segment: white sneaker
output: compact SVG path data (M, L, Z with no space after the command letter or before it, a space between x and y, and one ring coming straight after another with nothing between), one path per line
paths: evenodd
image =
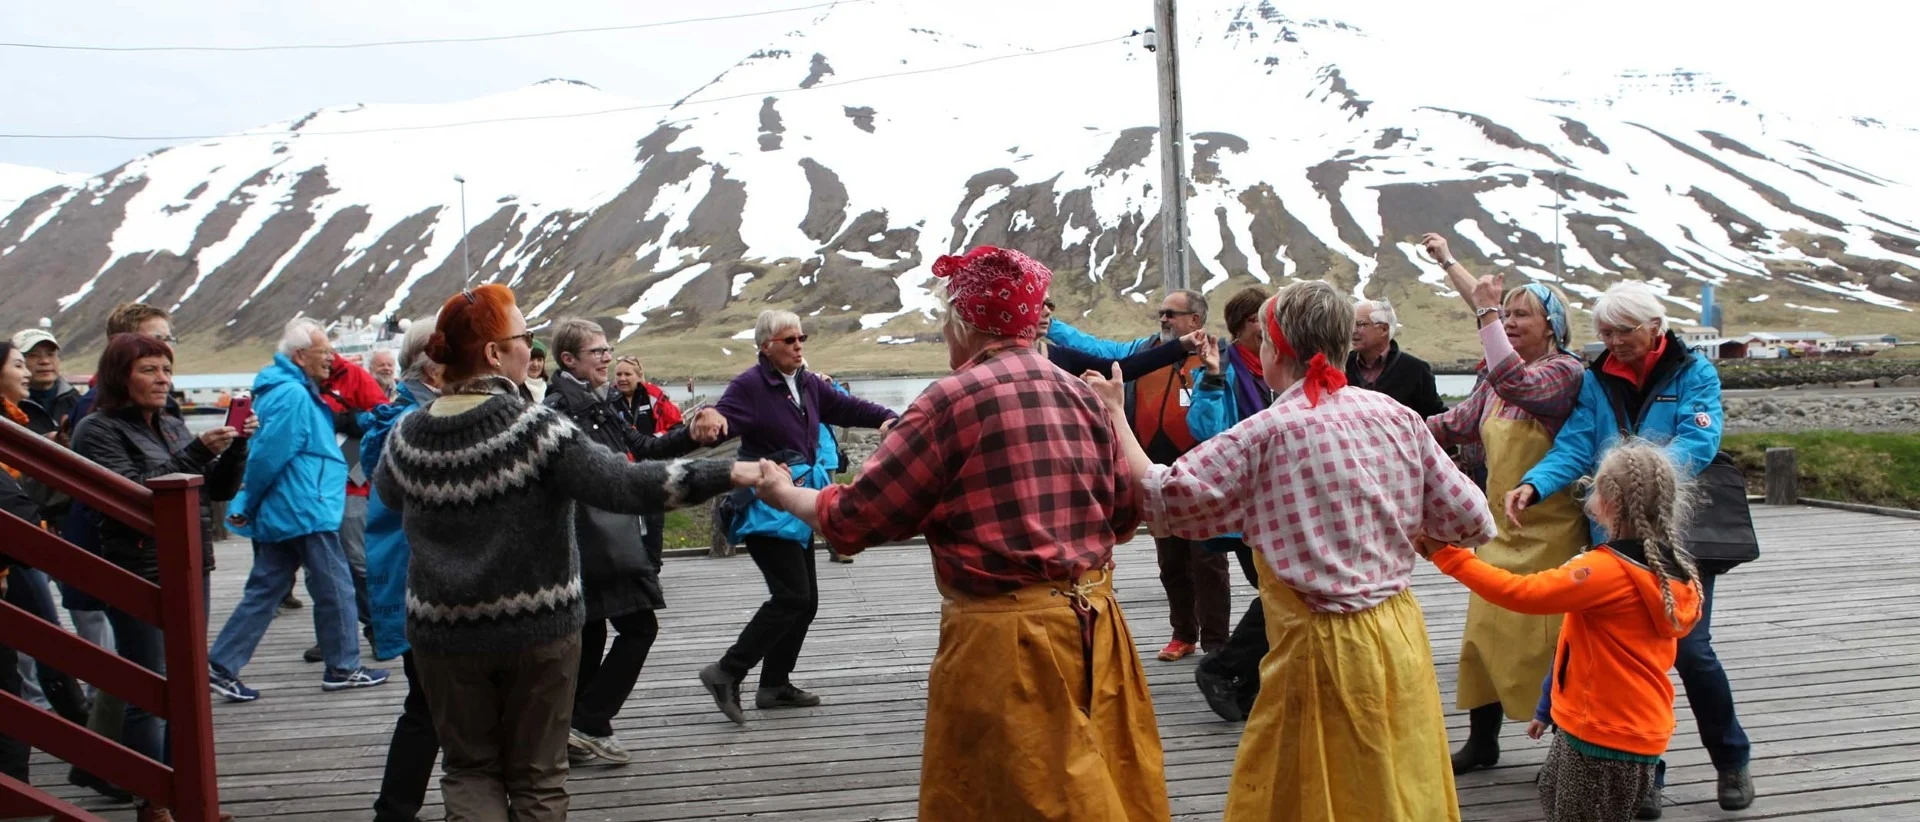
M614 736L596 737L587 735L577 730L570 729L568 743L570 761L573 757L576 749L584 749L587 758L599 758L615 764L623 764L631 762L631 755Z

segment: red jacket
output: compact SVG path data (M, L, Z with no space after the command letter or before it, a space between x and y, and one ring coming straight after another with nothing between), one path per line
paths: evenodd
M369 411L387 403L385 394L374 377L367 370L336 353L332 362L329 378L321 387L322 398L335 415L350 411L357 413ZM358 465L358 435L349 437L348 445L343 446L350 467ZM367 483L356 483L350 476L347 485L347 494L366 498L370 492Z
M653 406L654 434L663 434L683 422L682 412L666 395L663 388L647 381L643 386L651 398Z

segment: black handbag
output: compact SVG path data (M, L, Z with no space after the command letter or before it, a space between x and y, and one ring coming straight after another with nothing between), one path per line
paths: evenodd
M576 503L575 525L577 542L579 546L583 576L589 580L651 574L658 573L642 539L644 526L640 517L607 511Z
M1747 497L1747 486L1744 474L1727 451L1720 451L1696 478L1697 507L1684 539L1686 549L1699 561L1719 572L1758 558L1760 551Z

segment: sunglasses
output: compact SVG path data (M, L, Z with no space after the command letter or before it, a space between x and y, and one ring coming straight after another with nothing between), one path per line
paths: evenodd
M1179 311L1162 308L1157 313L1160 319L1170 319L1176 316L1191 316L1199 313L1194 311Z
M775 338L770 341L779 342L788 345L793 345L797 343L806 343L809 339L809 335L805 334L781 338Z

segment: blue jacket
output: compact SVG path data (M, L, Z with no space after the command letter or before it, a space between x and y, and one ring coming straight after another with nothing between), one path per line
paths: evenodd
M411 549L404 533L401 512L387 507L376 493L369 497L365 534L367 590L372 630L371 641L375 659L385 661L406 653L410 648L405 632L407 583ZM388 435L403 416L421 407L417 399L422 391L430 400L434 394L425 385L404 383L398 387L394 402L360 414L358 420L364 434L360 444L360 463L369 477L379 465Z
M282 542L317 533L336 532L341 528L348 466L336 437L333 415L313 383L285 354L276 354L274 361L257 376L253 386L253 410L262 425L250 441L243 489L229 506L229 512L247 517L246 525L229 525L232 531L260 542Z
M1056 318L1050 321L1046 335L1053 343L1103 358L1118 360L1153 347L1161 342L1158 333L1148 335L1129 342L1119 342L1100 339L1077 329Z
M1542 500L1566 488L1578 478L1593 472L1608 449L1619 440L1624 416L1631 417L1629 429L1642 438L1665 446L1686 479L1702 471L1719 451L1724 423L1720 379L1715 365L1670 334L1665 352L1648 375L1646 392L1635 392L1628 380L1602 372L1611 355L1604 355L1592 364L1584 376L1577 404L1548 454L1525 475L1522 482L1534 487ZM1597 523L1592 523L1591 538L1594 546L1607 542L1607 534Z

